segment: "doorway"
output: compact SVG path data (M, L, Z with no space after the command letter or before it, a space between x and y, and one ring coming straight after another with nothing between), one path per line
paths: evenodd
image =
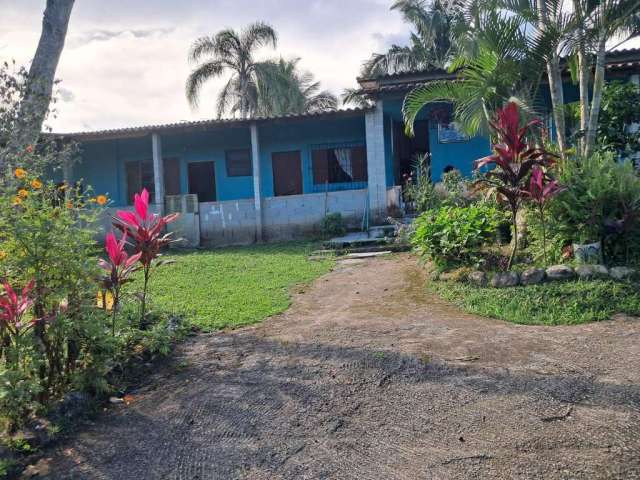
M189 193L198 195L198 202L212 202L216 201L216 190L215 165L213 161L209 162L197 162L188 164L188 171Z
M423 155L430 152L429 143L429 124L427 120L419 120L415 122L414 129L415 134L414 137L409 137L405 134L403 122L394 121L394 161L395 185L404 185L406 179L415 169L415 165L416 155Z
M277 152L272 154L272 165L274 188L274 196L298 195L303 193L301 159L300 151L290 151L288 152Z

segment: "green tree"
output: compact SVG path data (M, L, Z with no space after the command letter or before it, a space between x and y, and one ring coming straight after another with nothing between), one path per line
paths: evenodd
M257 108L257 84L256 71L259 63L254 58L255 51L264 46L271 45L274 49L277 44L277 34L272 27L262 22L255 22L239 33L232 29L224 29L211 37L201 37L192 44L189 54L190 62L201 62L190 74L186 83L186 97L193 108L197 106L202 85L211 79L219 77L227 71L231 72L231 76L218 95L217 104L217 116L222 117L226 112L233 116L238 115L242 118L248 118Z
M336 110L338 106L338 99L329 91L321 90L319 82L314 80L312 73L299 70L299 58L288 60L281 58L259 63L256 67L256 83L257 97L256 114L262 116L309 113L324 111Z

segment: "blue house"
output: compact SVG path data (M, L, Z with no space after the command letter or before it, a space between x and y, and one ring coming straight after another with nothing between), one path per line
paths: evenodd
M459 133L449 121L451 107L443 102L424 107L416 123L414 139L405 136L401 110L403 98L414 87L436 79L450 79L456 76L443 70L397 74L359 80L361 91L373 102L371 107L320 113L265 118L209 120L65 134L81 144L81 156L75 164L65 169L66 180L91 185L95 192L109 194L112 209L130 206L134 193L146 188L151 192L155 210L161 212L182 211L180 223L174 227L192 244L221 245L295 238L317 231L319 223L328 213L339 212L354 227L383 220L389 211L401 208L402 175L410 173L415 153L430 153L432 180L438 181L446 167L456 168L466 175L471 173L473 161L490 153L490 141L485 137L469 138ZM607 78L638 82L640 67L640 50L623 50L607 57ZM577 98L577 88L567 78L564 91L567 102Z

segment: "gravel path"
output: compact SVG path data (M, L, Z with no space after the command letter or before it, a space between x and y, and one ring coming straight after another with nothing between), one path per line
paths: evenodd
M259 326L226 333L198 336L185 344L174 363L151 377L135 394L135 401L128 406L115 405L50 455L48 478L125 479L471 479L486 478L555 479L640 478L640 322L630 318L566 328L519 326L463 314L424 292L422 273L410 256L398 256L343 263L333 272L295 294L293 308Z

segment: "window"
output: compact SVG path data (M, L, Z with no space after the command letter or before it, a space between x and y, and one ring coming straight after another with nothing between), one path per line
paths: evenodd
M252 164L251 153L249 149L238 149L236 150L229 150L225 152L227 176L231 177L246 176L252 176Z
M313 179L315 185L323 184L367 182L367 167L366 150L364 146L352 146L350 147L342 147L313 149L312 154Z
M134 195L140 192L144 187L150 192L150 201L153 202L155 190L153 164L151 160L146 160L144 161L132 161L126 162L127 199L129 205L133 204Z
M188 163L189 194L198 194L198 202L211 202L216 201L215 168L214 162L198 162L194 163Z

